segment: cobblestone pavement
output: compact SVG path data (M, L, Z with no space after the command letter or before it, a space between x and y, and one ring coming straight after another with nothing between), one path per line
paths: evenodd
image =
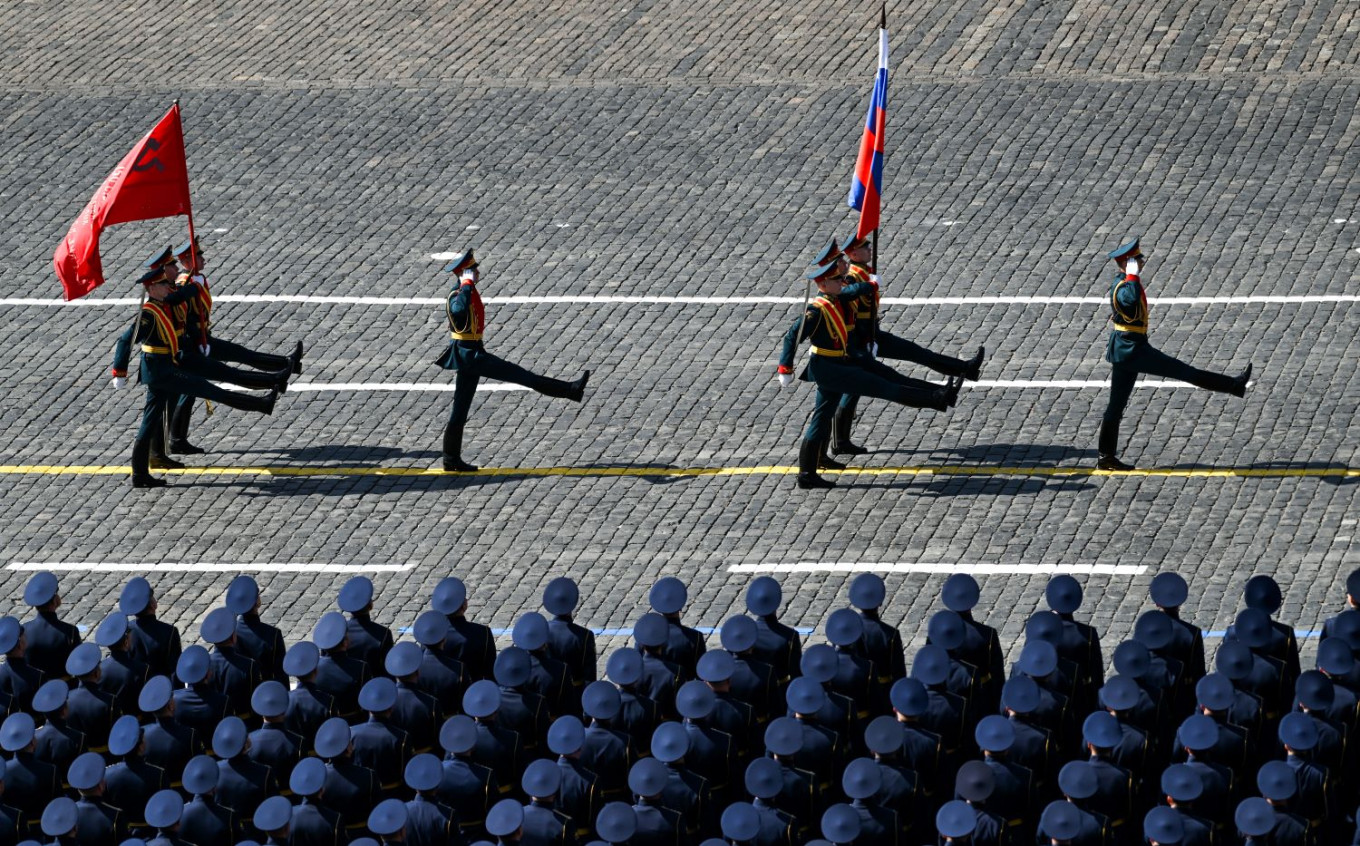
M488 296L801 296L801 269L826 235L851 227L844 200L874 66L876 9L842 2L559 2L546 9L490 0L455 4L341 2L165 4L9 1L0 9L0 298L58 297L50 253L99 180L177 96L183 105L197 225L209 247L216 293L440 297L447 282L432 254L477 246ZM689 622L712 626L738 609L750 575L727 567L801 562L1146 567L1141 575L1087 575L1087 610L1113 644L1129 630L1154 572L1178 568L1194 586L1187 614L1211 630L1228 625L1248 575L1273 572L1286 590L1283 618L1311 630L1339 604L1345 574L1360 565L1355 478L1317 474L1356 466L1360 303L1338 302L1154 304L1154 342L1204 367L1258 374L1245 402L1188 390L1138 390L1124 424L1125 457L1175 476L1007 475L985 469L1091 467L1104 391L1027 386L969 389L949 416L866 403L858 432L875 453L856 463L871 467L966 467L979 474L842 476L836 492L799 493L784 473L696 476L211 475L174 477L167 491L131 491L123 475L6 473L0 492L0 563L211 564L206 572L153 574L169 617L194 631L236 570L280 564L398 567L378 574L380 619L409 626L438 578L456 572L472 585L473 614L506 628L557 574L582 581L581 619L600 628L629 628L656 577L675 573L690 583ZM1152 297L1356 295L1360 251L1359 5L1341 1L895 3L882 268L889 297L1102 296L1109 281L1103 254L1130 231L1144 234ZM810 389L778 392L768 378L795 305L535 302L489 306L490 348L531 368L565 377L595 371L582 407L515 391L478 395L464 455L494 468L753 468L792 465ZM0 366L0 465L123 466L143 395L107 387L108 350L133 308L0 305L11 354ZM435 467L449 393L337 392L287 394L273 419L197 411L195 439L211 450L196 466L359 469ZM444 343L441 309L416 305L222 303L216 318L222 335L278 351L305 337L308 382L451 382L430 363ZM892 305L884 324L933 348L964 355L987 344L987 380L1103 380L1104 308L1095 304ZM329 572L264 573L271 615L291 638L306 636L346 575ZM184 234L178 219L118 226L103 238L110 282L89 299L126 298L143 255ZM1045 575L982 576L988 618L1015 640L1041 599ZM848 572L787 574L788 620L812 628L843 602ZM887 614L918 640L943 575L893 574ZM70 616L94 625L127 573L75 572L62 575ZM1190 471L1227 467L1299 472L1302 476L1204 477ZM0 570L11 613L26 573Z

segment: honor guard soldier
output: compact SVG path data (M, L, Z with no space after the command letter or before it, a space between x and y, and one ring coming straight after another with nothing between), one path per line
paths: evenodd
M41 813L40 826L42 833L51 839L51 846L83 846L83 841L76 840L78 819L77 811L74 800L64 797L54 798Z
M749 657L771 666L775 673L775 682L781 691L801 663L801 639L797 630L780 622L777 615L782 601L782 590L777 580L766 575L753 580L747 591L746 602L748 611L754 618L756 626L756 638ZM723 644L739 658L744 650L738 650Z
M144 757L150 763L164 770L170 780L169 787L180 787L179 777L190 758L199 753L201 745L193 730L176 722L173 716L172 685L166 676L155 676L143 687L138 700L138 706L147 722L143 725Z
M634 649L622 648L611 653L606 664L607 679L616 687L620 701L617 723L617 727L629 737L634 749L647 750L651 735L658 721L662 719L658 705L650 699L642 686L644 665L641 653Z
M964 643L959 652L960 658L978 669L977 694L979 698L978 713L993 713L999 704L1001 688L1006 679L1003 654L996 629L976 620L972 613L980 597L980 587L974 578L967 574L953 574L945 582L941 591L941 600L946 609L958 614L966 626Z
M195 240L185 242L175 249L175 256L183 270L176 277L177 294L182 298L187 296L185 303L192 313L201 353L217 361L239 364L270 373L285 370L294 375L300 374L303 354L303 343L299 341L291 355L274 355L257 352L213 334L211 312L213 301L209 285L202 271L205 265L205 257L199 242ZM193 401L193 397L181 397L174 407L170 428L169 452L173 454L197 454L205 451L188 442L188 433Z
M94 752L86 752L77 757L71 764L67 772L67 783L80 795L75 805L77 819L76 838L80 844L109 845L119 843L126 834L121 818L122 812L104 802L105 786L105 764L102 756ZM203 846L215 846L215 844L203 844Z
M631 809L635 816L635 833L626 841L647 844L678 844L689 841L690 835L686 835L685 829L695 824L685 818L683 812L669 806L663 798L663 793L667 788L668 775L666 766L656 759L644 758L634 764L628 773L628 784L636 800ZM602 811L602 816L611 808L607 806ZM692 813L699 813L697 806Z
M415 753L426 753L432 751L437 743L438 728L442 721L442 715L439 703L419 686L419 676L423 655L421 648L413 642L404 641L395 645L387 654L385 661L385 671L396 681L397 697L391 717L393 723L407 732Z
M1173 764L1163 772L1160 781L1161 791L1166 800L1166 804L1179 814L1185 832L1183 846L1212 846L1215 830L1214 821L1196 813L1198 802L1203 795L1203 782L1198 772L1185 764Z
M468 606L466 585L457 577L449 577L440 581L433 593L431 606L434 610L446 615L452 630L447 637L446 647L453 657L461 662L471 680L492 679L496 650L494 637L489 627L467 619L466 614Z
M1261 609L1247 608L1240 611L1233 625L1229 626L1225 634L1225 643L1239 642L1251 651L1252 667L1247 680L1251 691L1262 697L1266 707L1266 720L1272 724L1291 707L1293 683L1285 663L1270 654L1274 637L1274 631L1268 614Z
M803 733L803 742L798 761L819 776L815 786L824 796L827 792L833 777L846 751L840 746L841 738L835 731L820 724L816 717L827 705L827 697L821 685L810 678L801 677L792 680L786 692L786 701L789 713L798 723Z
M879 616L879 610L886 597L886 586L880 576L870 573L856 575L849 588L849 602L859 613L863 621L863 639L861 643L864 652L877 670L876 682L884 696L896 680L906 677L905 656L901 635L898 629L882 621Z
M1181 846L1185 841L1185 831L1181 817L1174 809L1167 807L1156 807L1146 812L1143 822L1143 835L1148 846Z
M253 814L252 821L256 830L265 836L263 846L283 846L290 843L289 832L292 815L292 804L283 796L270 796L259 803Z
M211 656L202 646L192 645L181 654L175 672L176 678L186 686L173 691L174 717L177 722L193 730L199 738L211 738L219 722L230 714L230 703L226 696L216 689L212 675Z
M1206 673L1203 633L1200 628L1180 618L1180 609L1188 597L1188 584L1178 573L1165 572L1153 577L1149 587L1149 594L1154 605L1174 622L1171 644L1165 649L1169 655L1180 660L1190 684L1197 683Z
M857 811L848 804L836 804L827 809L822 816L821 827L824 839L838 846L858 843L862 830L861 818Z
M405 802L407 821L404 841L412 846L444 846L459 839L457 824L452 809L438 802L435 793L441 783L442 771L439 759L432 754L422 753L414 756L406 766L404 776L406 785L413 793L413 798Z
M638 796L651 795L633 786L633 774L641 772L640 778L644 781L652 780L650 772L659 766L665 778L660 797L661 804L679 814L679 822L682 839L695 840L711 821L710 817L714 812L715 795L707 778L687 764L687 757L691 750L691 737L679 723L667 722L658 726L652 738L653 759L643 759L635 764L630 775L630 785Z
M597 680L597 652L594 632L574 622L572 616L579 601L579 588L571 578L559 577L549 581L543 592L543 607L553 617L548 620L549 634L547 649L550 655L567 666L575 692L573 700L579 702L582 688Z
M606 802L626 797L626 775L628 768L636 758L630 737L625 731L615 729L622 706L622 699L618 689L606 681L596 681L587 685L582 694L583 713L591 721L584 728L578 760L583 767L598 776L601 800Z
M680 622L680 613L687 602L687 588L678 578L664 577L654 584L649 593L649 602L654 612L665 618L668 624L667 641L661 652L663 658L681 669L683 681L694 679L697 662L706 650L704 637L697 630L684 625Z
M217 725L212 738L212 749L218 760L218 781L216 796L219 803L246 820L250 818L250 809L259 807L260 803L276 792L276 783L268 767L256 763L247 756L249 741L246 724L238 717L228 716Z
M1083 597L1083 591L1080 583L1070 575L1062 574L1052 578L1045 589L1046 601L1050 607L1064 622L1060 654L1067 656L1077 664L1080 674L1076 682L1076 705L1080 711L1095 706L1096 691L1104 680L1104 668L1099 633L1093 626L1075 620L1074 614L1080 608Z
M403 770L410 746L406 732L390 723L391 712L397 700L396 684L387 678L376 678L367 682L360 691L359 706L368 713L368 721L351 725L355 763L371 768L378 775L381 790L390 796L402 786Z
M735 802L723 810L720 819L720 826L725 842L732 843L752 843L760 832L760 816L751 803L745 802Z
M122 713L132 712L135 706L137 695L145 681L150 677L149 665L134 654L129 618L119 610L109 614L96 629L94 638L96 646L108 649L108 656L99 663L99 689L109 695Z
M793 324L785 335L777 373L781 387L792 386L794 356L797 345L804 339L812 340L812 356L800 378L817 384L816 398L810 422L799 450L798 487L805 489L835 487L834 483L817 475L818 465L830 439L832 417L843 396L849 394L875 397L913 407L944 411L957 400L958 385L952 381L945 388L919 387L930 383L913 382L882 365L858 355L857 341L852 338L853 314L842 300L843 277L837 262L825 267L813 266L806 275L815 281L821 295L811 300L800 319Z
M446 649L446 642L451 629L446 616L432 610L423 613L416 619L412 633L421 650L421 657L416 684L437 701L441 714L448 715L457 711L457 706L469 681L464 665Z
M528 764L520 784L524 793L531 801L523 806L524 817L521 838L526 843L547 846L573 846L577 843L574 833L574 824L571 818L556 808L556 799L561 786L561 773L554 762L541 759Z
M555 763L561 778L555 807L572 820L571 835L578 840L588 836L599 792L599 777L583 763L581 755L585 742L585 729L578 717L567 715L555 720L548 732L548 749L557 757ZM621 762L620 772L626 771L626 762Z
M78 684L66 695L67 720L70 727L83 733L86 751L105 752L113 722L119 711L113 696L102 689L101 678L100 650L93 644L85 643L76 647L67 659L66 670ZM133 688L129 711L136 714L136 696L141 688Z
M1071 700L1061 689L1063 685L1059 675L1059 659L1057 651L1051 643L1043 640L1030 640L1024 646L1012 671L1012 676L1022 674L1034 680L1040 689L1040 705L1032 712L1032 721L1050 731L1058 744L1060 753L1065 752L1077 745L1073 739L1075 733L1074 720L1079 718L1073 713Z
M990 715L979 721L974 731L975 742L983 754L983 761L991 770L995 779L995 786L989 806L1005 819L1008 827L1018 826L1032 831L1033 821L1030 817L1033 792L1033 774L1027 769L1009 760L1007 754L1014 741L1014 730L1007 718L997 715Z
M368 666L368 677L375 678L385 675L384 663L387 653L395 642L391 630L371 619L373 605L374 587L371 580L363 576L356 576L347 581L340 591L338 602L341 611L350 614L347 624L349 657L363 662Z
M68 726L66 720L67 683L59 678L43 683L34 697L33 704L34 711L44 720L43 725L36 729L34 756L38 760L52 765L59 774L64 774L77 756L86 749L84 734Z
M251 697L251 709L262 721L261 727L250 733L248 755L252 761L270 768L271 773L281 785L288 782L294 767L301 758L304 751L304 741L302 737L287 730L284 723L288 705L288 689L277 681L266 681L257 686Z
M185 841L179 837L179 828L183 810L183 799L177 790L165 789L153 794L145 806L145 816L148 827L156 830L156 836L147 840L147 846L185 846Z
M5 654L5 662L0 667L0 701L6 714L20 711L31 712L32 696L41 685L43 674L27 660L27 648L26 637L23 627L16 618L7 616L0 619L0 651Z
M327 763L322 791L318 795L318 802L339 816L341 823L350 836L363 829L369 814L378 801L379 787L377 775L370 769L354 762L351 728L342 718L334 717L325 721L317 730L314 745L317 756Z
M217 762L207 755L199 755L190 760L183 771L183 790L191 795L191 799L184 804L180 820L179 835L185 842L201 846L233 846L240 832L238 818L233 812L217 803L215 793L219 776Z
M799 721L791 717L781 717L771 721L764 734L765 748L768 759L776 762L780 766L781 787L772 804L791 813L796 811L803 815L805 825L809 827L816 818L815 814L823 805L823 796L819 793L816 774L805 768L797 767L797 759L803 749L804 734Z
M523 386L546 396L581 402L590 374L589 369L577 380L570 382L540 376L490 353L484 349L485 312L477 286L480 279L479 264L470 248L443 269L457 275L458 283L448 295L446 310L451 339L448 349L435 363L443 369L457 371L453 405L443 438L443 469L447 472L475 472L477 467L463 461L461 455L463 432L478 383L483 376Z
M57 577L49 572L43 571L34 575L25 586L23 597L24 603L35 609L35 616L23 624L26 647L25 656L29 664L41 672L46 679L65 679L65 663L71 651L82 642L77 627L62 620L55 613L62 605Z
M496 658L495 679L499 691L496 724L518 734L520 749L528 760L540 757L543 743L551 720L544 697L529 688L531 669L528 653L521 648L512 646L500 652Z
M179 397L198 397L245 411L272 414L278 394L286 388L287 373L253 375L212 361L191 346L184 324L167 298L175 289L164 267L147 272L137 281L145 287L148 298L143 304L128 342L140 343L142 352L140 376L148 391L141 426L138 431L132 454L133 486L141 488L164 486L166 481L149 476L149 464L154 444L162 444L166 417ZM271 391L267 397L261 398L220 388L208 379ZM116 357L114 385L119 388L125 381L127 354L124 350ZM166 467L183 467L179 462L158 455L158 465Z
M105 792L106 801L114 807L127 810L129 818L125 825L132 836L140 836L147 828L142 813L150 796L167 785L168 781L163 770L146 762L142 756L144 748L141 729L135 716L126 715L116 720L109 737L109 755L123 759L107 767L104 772Z
M1202 795L1199 800L1199 806L1207 818L1225 821L1231 809L1231 796L1240 789L1235 785L1235 772L1216 757L1215 749L1220 735L1218 725L1210 718L1203 715L1193 715L1183 722L1176 736L1177 746L1186 753L1186 765L1199 775L1202 787Z
M513 790L518 782L522 757L522 740L514 731L500 726L497 722L501 699L500 692L495 682L490 680L481 680L470 685L463 697L463 712L475 720L476 741L470 760L491 768L494 772L499 791L503 795Z
M968 712L975 712L977 707L972 704L976 694L977 678L977 669L961 659L961 652L966 636L966 625L958 615L948 610L941 610L932 615L927 626L927 644L943 649L947 656L948 664L945 686L948 691L964 699Z
M901 754L904 742L904 729L893 716L878 716L865 728L864 743L878 769L882 784L875 798L883 806L896 812L901 820L904 840L910 843L912 838L927 830L928 821L923 814L927 802L924 796L919 794L921 776L904 764Z
M1255 749L1262 739L1262 728L1260 720L1260 701L1252 695L1234 688L1232 682L1222 673L1215 672L1207 675L1199 681L1196 687L1197 711L1216 720L1223 720L1244 732L1249 749ZM1253 761L1259 759L1267 750L1261 749L1248 756Z
M903 727L903 741L902 755L904 762L914 771L924 774L939 773L944 763L943 743L940 735L932 730L923 720L930 714L932 702L929 693L918 679L908 678L896 682L890 692L890 701L896 719ZM928 779L923 791L927 797L934 793L933 785Z
M624 802L610 802L603 807L595 822L595 830L600 840L608 846L633 842L638 828L638 817L633 807ZM661 844L678 843L677 839L673 836L668 839L662 840Z
M287 683L288 675L282 666L287 649L281 632L278 628L264 622L260 617L261 602L259 586L251 576L241 575L233 579L227 589L225 607L238 618L236 622L237 649L256 663L263 680Z
M1141 280L1141 274L1146 265L1146 257L1140 248L1138 237L1108 253L1120 270L1110 288L1111 319L1112 327L1105 356L1112 368L1109 402L1103 416L1098 442L1098 469L1124 472L1136 468L1118 459L1119 425L1139 375L1151 375L1189 383L1206 390L1243 397L1252 372L1252 365L1235 377L1198 369L1154 348L1148 341L1149 324L1147 298Z
M911 678L923 685L929 702L928 709L922 717L923 725L942 739L946 761L955 764L965 738L967 721L966 700L948 691L947 686L951 665L948 653L941 647L929 644L920 648L913 659Z
M1275 846L1305 846L1311 841L1307 820L1292 811L1292 801L1299 790L1293 770L1284 761L1270 761L1262 766L1257 775L1257 785L1262 797L1278 815L1272 834Z
M527 687L543 697L547 712L551 718L567 713L580 714L579 698L573 699L574 689L567 666L549 655L546 649L549 637L548 621L536 612L528 612L517 620L512 629L512 643L524 652L529 661L530 672Z
M1252 702L1258 703L1258 711L1263 732L1269 733L1278 722L1280 714L1276 700L1278 695L1279 667L1256 655L1244 644L1236 641L1224 641L1215 656L1215 667L1219 674L1228 679L1235 689L1235 707L1249 708Z
M674 698L677 688L685 679L682 669L664 658L669 636L669 623L662 615L653 612L640 617L634 627L634 637L643 665L642 692L656 704L659 717L674 717Z
M524 812L523 807L517 800L505 799L493 806L487 816L486 827L487 833L496 838L496 846L507 846L520 843L523 832Z
M1099 704L1118 721L1121 734L1121 742L1112 749L1111 758L1118 765L1132 772L1143 772L1149 761L1152 746L1146 731L1129 719L1147 696L1132 679L1117 675L1112 677L1100 690L1098 696ZM1155 750L1157 762L1165 762L1168 751L1164 742L1159 742Z
M216 608L206 616L200 630L201 638L211 645L210 662L219 691L227 697L232 713L244 720L255 722L255 716L251 708L251 696L261 680L259 668L253 661L237 648L236 617L227 608Z
M360 710L358 700L360 691L369 678L366 664L348 655L347 621L341 612L326 612L318 622L313 631L313 642L322 652L316 671L315 683L318 689L332 696L337 716L348 718L358 717Z
M924 366L945 376L978 381L986 350L980 346L974 358L966 361L936 353L882 329L879 317L881 295L880 280L871 264L872 256L869 241L854 232L846 239L841 249L848 264L846 279L849 284L867 284L868 290L853 299L855 333L861 347L874 357L910 361ZM859 397L848 393L842 398L833 420L832 451L838 455L859 455L869 451L851 442L851 431Z
M842 775L842 792L851 800L850 805L859 814L861 822L861 835L868 843L894 844L901 841L902 825L895 812L880 805L874 799L882 787L882 777L877 766L871 759L859 758L850 762Z
M852 704L851 723L856 727L851 736L857 736L862 730L857 727L867 719L871 710L879 707L878 694L875 685L878 675L875 664L863 654L864 620L854 610L843 608L829 614L825 626L827 639L834 649L836 659L834 676L828 682L831 690L849 699Z
M158 604L154 592L146 579L139 576L129 580L122 590L119 600L119 608L122 613L133 618L130 622L134 640L134 651L148 666L150 675L173 675L182 650L180 631L176 627L157 618Z
M734 697L755 708L757 722L763 725L778 714L783 714L783 686L788 679L780 680L775 677L780 672L758 657L762 630L754 620L745 616L734 616L725 621L719 630L721 644L725 653L732 658L733 665L728 684ZM784 640L775 648L792 654ZM799 650L799 663L792 668L797 669L801 666L801 644Z
M795 816L779 808L776 804L783 786L783 775L781 765L771 758L759 757L750 762L743 777L747 792L752 796L751 806L755 812L756 824L755 834L749 840L757 846L796 846L805 840L808 829L806 825L801 825ZM804 809L805 815L812 809Z
M440 731L440 744L446 754L441 782L438 791L439 800L453 809L463 838L469 842L475 841L483 830L487 813L501 793L494 774L490 768L474 762L471 757L477 742L477 727L472 718L465 715L457 715L445 721Z
M298 762L289 776L289 788L297 802L291 810L289 843L293 846L339 846L347 842L339 814L319 803L326 778L326 766L320 759L308 757Z

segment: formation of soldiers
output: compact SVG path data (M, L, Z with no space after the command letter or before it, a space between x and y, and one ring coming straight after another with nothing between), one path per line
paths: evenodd
M816 383L814 407L799 449L797 487L805 489L833 488L836 484L818 474L818 469L845 469L846 465L828 455L860 455L869 451L853 443L851 431L859 396L875 397L911 407L944 412L956 405L962 382L979 380L986 349L981 348L967 361L933 352L882 329L879 316L881 288L867 241L856 233L840 244L832 237L805 273L819 291L784 336L776 377L783 388L793 384L795 352L800 341L810 340L809 361L798 378ZM1105 358L1111 365L1110 397L1097 436L1099 470L1132 471L1136 469L1118 458L1119 425L1140 373L1187 382L1206 390L1244 397L1253 370L1250 365L1235 377L1196 368L1153 347L1148 341L1149 309L1141 277L1148 261L1137 237L1107 254L1119 269L1109 288L1111 330ZM900 374L880 362L880 358L911 361L948 377L944 386Z
M570 578L553 579L542 596L545 614L526 613L512 627L513 646L497 650L493 630L468 618L468 588L457 578L442 579L404 638L373 618L374 586L366 577L351 578L306 641L290 644L261 615L261 588L240 575L200 626L201 645L183 646L179 630L158 618L157 596L145 578L132 578L88 642L60 614L59 583L51 573L35 574L23 592L32 619L0 618L0 750L0 844L43 842L67 846L229 846L248 843L284 846L627 843L636 846L967 843L1095 846L1360 843L1353 813L1360 798L1355 733L1360 671L1360 575L1349 576L1345 609L1325 623L1314 669L1302 670L1293 628L1272 618L1283 603L1280 588L1266 575L1247 581L1244 606L1208 667L1202 631L1178 615L1189 588L1176 573L1160 573L1150 584L1151 603L1106 668L1100 631L1077 618L1083 589L1071 576L1054 577L1009 669L997 631L974 617L980 587L967 574L950 576L909 668L900 631L879 616L886 585L871 573L852 580L848 606L832 612L811 644L779 619L782 590L773 578L757 577L746 594L747 613L722 622L717 650L683 620L687 589L671 576L655 583L630 644L599 655L593 633L573 619L580 592Z

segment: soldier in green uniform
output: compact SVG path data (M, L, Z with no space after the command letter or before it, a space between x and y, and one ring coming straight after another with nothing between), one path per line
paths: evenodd
M841 262L833 260L830 264L810 266L806 275L817 284L820 295L812 299L801 316L785 334L777 375L782 388L793 383L793 361L796 347L803 339L811 339L812 353L808 365L799 378L817 383L817 391L813 413L799 450L798 488L806 489L835 487L834 483L817 474L819 459L829 439L831 419L844 393L875 397L915 407L944 411L956 400L959 386L952 379L946 387L921 388L919 380L912 380L860 353L855 336L853 310L848 300L863 292L857 287L846 295Z
M199 351L215 361L239 364L258 370L272 372L286 369L293 375L300 374L304 343L299 341L290 355L276 355L257 352L213 334L211 316L213 301L210 286L203 272L205 258L199 239L195 238L180 245L174 253L182 269L176 279L177 295L184 298L197 326ZM169 454L198 454L206 451L188 441L188 431L194 403L193 398L185 396L176 401L171 419L168 449Z
M869 241L853 231L841 248L848 263L847 281L851 285L864 285L868 289L854 299L855 328L861 348L873 357L914 362L949 377L978 381L986 350L981 346L972 359L962 360L931 351L915 343L881 329L879 317L881 294L879 277L870 263L872 257ZM851 431L859 396L848 393L843 396L833 418L831 449L835 455L860 455L869 451L851 441Z
M1105 355L1112 368L1109 402L1104 413L1098 439L1098 469L1127 472L1136 468L1119 460L1117 456L1120 422L1138 376L1144 374L1186 382L1207 390L1243 397L1252 372L1252 365L1235 377L1196 368L1154 348L1148 341L1148 305L1140 274L1147 262L1137 237L1108 254L1119 268L1110 290L1112 328Z
M457 371L453 405L443 437L443 469L447 472L474 472L478 469L461 458L463 432L479 380L483 376L524 386L546 396L581 402L590 374L588 369L577 380L570 382L541 376L487 352L484 347L485 312L477 287L480 278L479 265L470 248L443 269L457 275L458 284L451 290L446 303L446 312L451 338L448 348L435 363L443 369Z
M185 333L173 307L166 300L175 290L166 268L150 270L138 280L146 289L148 301L143 304L129 341L140 343L142 352L140 378L147 388L147 398L132 454L132 483L135 488L163 487L166 482L149 474L149 459L153 436L163 431L164 420L171 402L181 395L206 398L238 409L272 414L278 393L275 389L263 398L219 388L206 378L180 366L186 354L180 345Z

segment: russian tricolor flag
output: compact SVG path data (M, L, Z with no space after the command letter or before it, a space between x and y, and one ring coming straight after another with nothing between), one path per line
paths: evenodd
M874 86L867 112L863 135L848 200L848 206L861 212L857 236L865 237L879 227L886 118L888 74L888 35L885 13L879 31L879 62Z

